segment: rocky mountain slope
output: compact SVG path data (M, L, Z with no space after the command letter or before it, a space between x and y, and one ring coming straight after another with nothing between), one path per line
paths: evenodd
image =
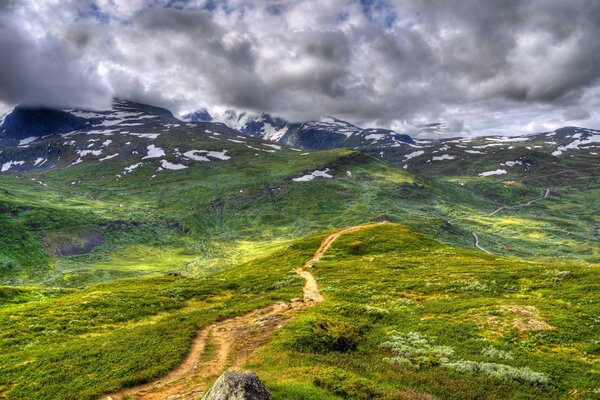
M407 135L384 129L364 129L335 118L299 123L292 123L263 114L255 118L229 112L223 122L215 122L206 109L184 116L183 121L176 118L166 109L116 99L112 110L94 112L79 110L49 110L18 107L6 116L0 127L0 172L51 168L59 164L78 163L86 159L107 160L113 158L126 158L139 161L157 158L167 168L183 168L193 161L205 161L209 152L163 154L156 146L152 147L152 141L161 136L166 137L182 132L212 136L214 140L224 139L229 142L241 144L252 150L247 137L258 139L260 151L275 151L284 146L299 150L319 150L339 148L354 149L397 164L406 169L429 175L459 175L466 171L477 176L510 175L511 171L526 172L536 168L551 172L552 164L563 164L585 170L594 165L599 158L600 146L600 130L575 127L567 127L551 132L509 137L499 136L431 139L414 139Z
M247 114L230 111L222 117L222 122L245 135L301 149L312 149L351 148L393 162L407 169L430 175L445 174L461 174L466 170L478 176L506 175L513 171L529 171L533 168L549 169L548 164L564 163L569 164L571 160L564 160L574 157L581 161L576 167L590 165L597 161L600 148L600 130L589 129L578 127L564 127L555 131L507 137L503 136L483 136L433 139L418 139L386 129L364 129L335 118L299 123L291 123L282 119L265 114L254 117ZM438 132L432 129L438 128L440 124L431 124L431 132Z
M319 121L310 121L299 123L293 123L265 114L252 118L245 114L238 114L231 112L224 117L224 123L237 129L245 135L255 137L298 148L321 150L335 148L351 148L372 153L380 148L397 147L414 144L414 142L410 136L385 129L363 129L347 122L333 117L323 119Z

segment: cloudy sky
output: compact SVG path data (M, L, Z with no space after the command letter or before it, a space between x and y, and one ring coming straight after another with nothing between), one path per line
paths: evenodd
M16 104L97 109L108 108L113 96L165 106L177 113L207 107L214 115L229 109L271 113L296 121L332 115L365 126L387 127L411 134L425 123L440 122L447 126L448 134L517 133L549 130L568 124L600 129L600 0L586 0L173 0L0 0L0 108L6 110Z

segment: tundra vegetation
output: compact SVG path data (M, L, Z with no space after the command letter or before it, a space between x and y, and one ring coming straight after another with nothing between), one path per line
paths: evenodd
M293 311L293 318L275 331L269 341L255 352L245 366L255 371L276 399L591 399L599 397L600 299L598 231L600 208L597 172L577 166L588 158L566 157L557 164L539 159L540 170L511 172L509 176L478 176L481 171L495 170L499 161L515 158L505 154L472 162L457 157L456 163L417 166L417 173L353 150L312 151L305 155L287 148L259 155L245 146L173 130L168 138L158 137L152 142L169 154L195 140L194 148L227 151L228 161L193 164L185 169L156 172L156 165L146 164L116 180L116 176L133 162L118 158L0 176L0 388L0 399L95 399L102 394L160 378L182 362L196 333L207 325L278 302L301 298L304 281L294 271L312 257L322 239L344 227L385 220L393 223L341 235L310 270L326 299L317 305ZM333 177L317 177L308 181L293 180L320 169ZM474 248L473 232L490 255ZM114 135L114 146L125 140Z

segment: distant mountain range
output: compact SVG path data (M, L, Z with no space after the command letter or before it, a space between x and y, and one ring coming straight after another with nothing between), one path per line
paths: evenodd
M323 119L319 121L291 122L265 113L255 116L230 110L226 111L219 119L215 119L205 108L186 115L181 118L189 122L214 122L219 121L239 131L244 135L258 138L297 148L325 150L335 148L344 148L365 149L375 147L381 148L390 147L399 147L406 143L414 144L413 140L409 135L401 134L391 130L378 128L374 129L364 129L345 121L332 117Z
M221 122L216 122L207 110L199 110L178 120L167 109L115 99L112 110L102 111L36 109L23 107L17 107L5 117L0 127L0 163L3 172L53 167L66 159L74 162L88 158L82 156L102 158L102 150L94 147L92 143L73 140L83 134L86 138L117 135L140 147L139 153L151 141L160 135L192 134L222 136L231 142L254 148L245 138L250 138L268 146L282 146L306 150L324 150L338 148L349 148L396 163L407 169L434 174L438 172L451 173L468 171L485 176L506 174L513 168L527 169L541 165L550 165L559 158L577 155L597 160L600 143L600 131L576 127L567 127L551 132L511 137L495 136L433 139L421 140L386 129L365 129L335 118L299 123L293 123L264 114L254 117L232 111L225 113ZM111 153L126 158L125 148L116 149ZM495 166L489 170L484 170L483 164Z

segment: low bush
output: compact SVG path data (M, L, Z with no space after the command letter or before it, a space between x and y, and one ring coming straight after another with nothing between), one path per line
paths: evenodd
M358 333L355 327L345 322L329 317L322 317L318 318L311 318L301 321L294 337L291 342L291 347L295 350L305 352L325 353L328 352L349 352L355 350L357 346L359 337Z
M314 379L315 385L324 388L341 397L353 399L363 399L367 400L381 397L383 393L369 380L348 371L331 367L332 368L320 369L318 374Z
M542 386L546 386L549 382L548 376L542 373L536 372L527 367L518 368L503 364L478 362L464 360L460 360L455 362L450 362L442 364L444 367L455 370L462 373L485 374L503 381L515 381Z

